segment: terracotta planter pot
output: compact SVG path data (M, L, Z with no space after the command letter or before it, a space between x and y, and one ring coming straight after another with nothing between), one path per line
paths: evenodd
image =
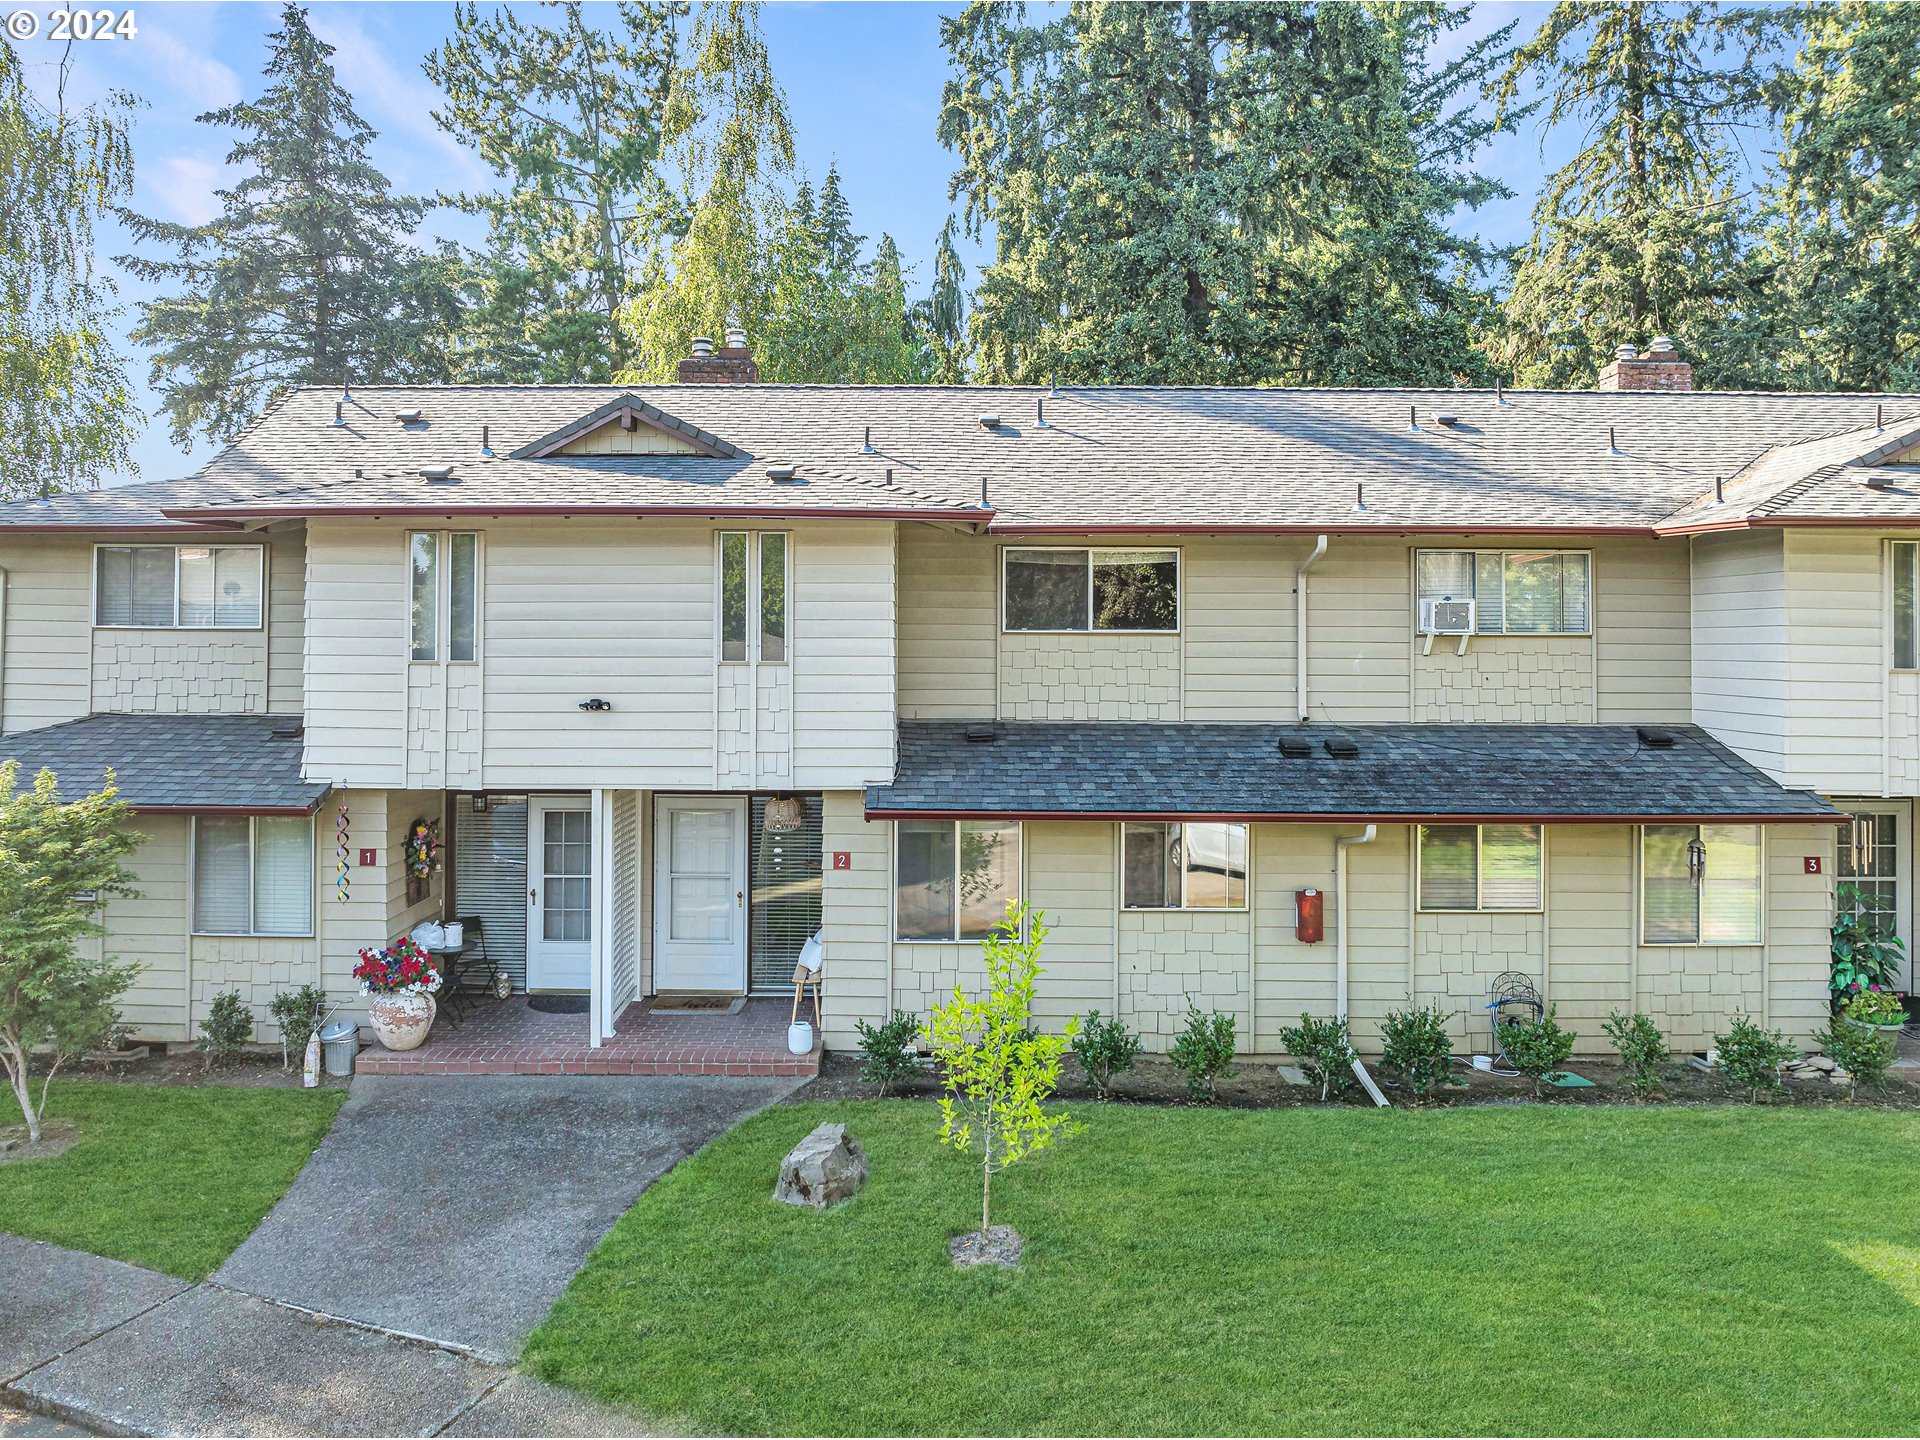
M427 1037L438 1009L433 995L411 992L374 995L369 1002L369 1019L376 1036L383 1047L392 1051L406 1051L418 1047Z

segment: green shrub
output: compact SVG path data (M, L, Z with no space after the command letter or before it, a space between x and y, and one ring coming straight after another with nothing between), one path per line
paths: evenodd
M860 1072L862 1079L879 1085L881 1097L885 1097L895 1084L919 1072L922 1067L916 1047L922 1028L917 1015L897 1009L890 1019L877 1026L861 1021L854 1022L861 1041L863 1056Z
M1303 1013L1298 1027L1283 1027L1280 1033L1287 1052L1297 1059L1310 1080L1319 1083L1322 1102L1356 1088L1351 1068L1356 1056L1350 1041L1347 1022L1339 1018L1320 1020Z
M205 1068L228 1062L239 1054L244 1046L252 1039L253 1027L252 1015L237 989L216 993L200 1026L202 1038L199 1046Z
M1560 1073L1572 1056L1577 1034L1557 1025L1555 1007L1549 1006L1539 1021L1523 1019L1508 1021L1499 1027L1500 1046L1512 1068L1531 1080L1536 1098L1540 1097L1549 1078Z
M1169 1061L1184 1073L1189 1096L1197 1103L1213 1103L1218 1079L1233 1072L1232 1062L1236 1052L1235 1021L1233 1016L1217 1011L1205 1016L1189 1001L1185 1031L1175 1040L1168 1053Z
M1417 1100L1423 1100L1449 1079L1452 1060L1451 1040L1446 1027L1453 1013L1441 1011L1437 1003L1431 1006L1389 1012L1383 1022L1383 1062L1397 1071Z
M1895 1055L1896 1039L1891 1033L1861 1028L1848 1023L1843 1017L1835 1016L1830 1021L1824 1052L1850 1076L1849 1095L1855 1095L1862 1083L1878 1088L1883 1085Z
M1097 1009L1089 1012L1083 1027L1073 1042L1074 1053L1089 1081L1102 1096L1110 1095L1113 1077L1133 1068L1142 1047L1141 1039L1117 1018L1103 1019Z
M1602 1027L1619 1053L1627 1074L1627 1083L1634 1093L1645 1096L1660 1089L1660 1069L1668 1060L1670 1052L1666 1039L1651 1018L1643 1014L1623 1015L1615 1010Z
M1783 1089L1779 1067L1796 1053L1778 1030L1766 1030L1744 1014L1736 1013L1726 1034L1715 1036L1718 1072L1726 1085L1746 1092L1749 1103L1758 1103L1761 1093L1776 1094Z
M328 996L322 987L306 984L294 990L277 992L267 1004L279 1031L283 1052L283 1069L289 1068L293 1057L304 1057L305 1049L318 1017L326 1009Z
M1904 1024L1906 1020L1905 1008L1897 996L1890 990L1874 987L1854 992L1843 1004L1844 1013L1854 1019L1870 1025Z

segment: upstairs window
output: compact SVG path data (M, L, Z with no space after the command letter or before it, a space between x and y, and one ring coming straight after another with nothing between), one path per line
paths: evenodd
M1723 826L1649 825L1642 830L1642 940L1649 945L1758 945L1763 939L1763 836L1759 826Z
M1235 822L1128 822L1122 826L1123 909L1245 909L1248 847L1246 824Z
M1899 669L1920 669L1920 545L1913 542L1895 542L1890 547L1891 556L1894 648L1893 665Z
M473 662L478 656L478 535L471 533L413 532L409 538L409 565L410 660L430 663L443 658L456 662Z
M1417 552L1417 601L1470 600L1476 605L1474 633L1486 635L1513 634L1591 634L1590 585L1591 557L1584 551L1509 551L1425 550ZM1424 604L1416 604L1416 617L1425 610Z
M139 628L259 628L262 622L264 547L257 545L221 546L142 546L98 546L95 551L96 587L94 624L104 627Z
M1539 825L1501 824L1422 825L1419 830L1419 908L1423 911L1537 911L1541 909L1542 845Z
M1004 630L1011 632L1069 632L1104 631L1171 633L1179 630L1179 551L1172 549L1007 548L1004 552Z
M744 663L754 659L771 664L788 660L789 630L788 535L783 532L726 532L719 534L719 605L720 661L728 663Z

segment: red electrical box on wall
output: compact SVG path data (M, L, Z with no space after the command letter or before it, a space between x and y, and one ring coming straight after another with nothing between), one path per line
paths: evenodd
M1304 943L1321 943L1324 938L1324 896L1318 889L1310 888L1296 891L1295 896L1296 923L1295 927L1296 939Z

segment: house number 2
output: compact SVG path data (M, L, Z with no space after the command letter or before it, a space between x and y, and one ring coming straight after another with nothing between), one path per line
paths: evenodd
M831 868L836 871L850 871L852 867L852 852L832 852Z

